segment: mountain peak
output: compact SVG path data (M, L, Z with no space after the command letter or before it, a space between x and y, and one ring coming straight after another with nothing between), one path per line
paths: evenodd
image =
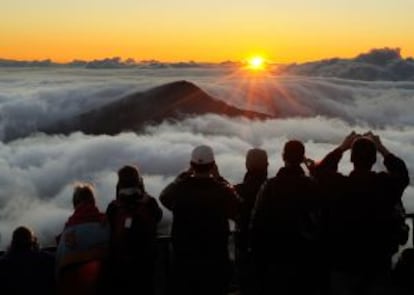
M160 123L165 120L179 120L189 116L194 116L208 114L215 114L233 117L239 116L254 119L264 119L270 117L263 114L250 111L242 110L212 97L196 85L188 81L182 80L158 86L143 92L139 92L133 93L116 101L94 110L86 112L73 118L68 119L50 128L45 128L44 132L51 133L68 133L76 131L80 131L90 134L115 134L125 131L138 131L143 129L148 124Z

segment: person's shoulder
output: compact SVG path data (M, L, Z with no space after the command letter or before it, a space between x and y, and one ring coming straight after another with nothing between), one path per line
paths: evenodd
M371 174L375 181L380 184L385 184L386 180L391 178L391 176L389 172L385 171L372 171Z
M275 186L279 184L281 180L280 177L276 176L274 176L269 178L265 181L264 182L262 186L263 188Z
M208 182L209 181L214 185L226 190L230 190L235 191L235 186L234 186L228 181L224 178L222 177L218 177L220 178L209 178Z
M1 275L5 275L9 270L10 272L10 260L6 254L3 254L0 258L0 273Z
M0 265L3 266L6 264L7 264L8 260L8 257L6 253L4 253L0 258Z
M119 207L120 204L118 200L114 200L110 201L110 202L107 207L107 210L113 209L117 207Z
M173 182L169 183L165 189L164 188L163 192L167 191L168 192L175 191L184 187L184 188L188 186L193 184L195 180L194 181L195 178L186 174L182 174L182 175L176 178Z
M315 185L317 182L317 180L313 177L309 175L303 175L302 177L302 181L307 184L310 185Z
M203 186L214 185L216 181L212 178L208 178L192 176L187 176L189 177L182 178L172 183L172 187L173 185L175 189L184 189L194 187L200 187L201 184Z
M156 198L151 195L147 193L145 193L145 198L146 198L150 201L156 201Z
M236 190L237 191L239 192L243 190L246 185L245 183L237 183L239 184L235 184L234 187Z
M146 205L150 205L157 204L157 199L154 197L146 193L145 194L142 199L144 204Z
M120 205L119 201L115 200L112 200L108 205L105 213L110 220L111 218L111 216L117 212L120 207Z

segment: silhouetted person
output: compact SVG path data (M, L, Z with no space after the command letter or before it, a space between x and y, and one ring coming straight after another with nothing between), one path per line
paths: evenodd
M59 238L56 254L56 269L58 292L60 294L83 294L87 295L100 294L103 290L105 264L108 252L109 242L109 228L106 223L105 215L98 210L95 203L95 194L92 185L85 183L80 183L75 185L72 200L74 211L67 221L63 231Z
M208 146L198 146L193 150L191 158L191 167L188 172L183 173L172 183L167 186L160 195L160 201L167 208L172 211L173 216L172 233L171 231L174 263L174 271L173 286L175 294L206 294L210 295L226 293L229 276L229 256L228 247L229 225L228 219L235 219L239 209L239 200L235 191L218 173L214 158L213 150Z
M318 208L318 198L316 185L306 174L300 165L305 159L305 147L300 141L292 140L285 144L283 154L284 166L278 171L276 176L268 180L258 194L252 217L251 226L251 242L253 259L258 269L258 275L260 279L258 294L314 294L317 282L315 277L317 273L315 264L316 256L316 243L314 218Z
M55 289L54 274L54 257L50 254L39 250L39 246L36 238L33 232L26 227L18 227L13 232L11 244L8 250L0 260L0 289L2 294L54 294Z
M396 252L401 241L400 231L402 224L401 219L397 211L402 208L401 199L404 190L409 182L408 171L403 161L388 151L381 142L380 137L368 132L365 136L358 135L353 132L345 138L342 144L324 158L320 164L315 167L314 174L325 191L326 205L324 226L326 249L331 266L331 294L389 294L391 256ZM337 172L339 162L343 153L351 148L351 158L354 168L349 175L343 175ZM371 170L376 161L377 150L384 158L384 163L387 172L375 172Z
M131 293L131 291L146 295L154 293L154 267L156 256L156 245L157 225L162 217L162 211L156 200L145 191L144 182L136 167L128 165L121 168L118 172L118 182L116 188L116 199L109 204L106 212L111 228L111 245L110 250L111 272L111 279L112 291L117 293L124 294Z
M249 226L251 218L251 214L256 201L256 197L263 183L267 180L268 158L266 151L258 148L254 148L249 150L246 156L246 161L245 163L247 171L244 177L243 182L235 186L237 192L242 202L240 214L237 222L236 247L236 258L237 276L241 294L255 294L257 286L256 272L251 260L249 245Z

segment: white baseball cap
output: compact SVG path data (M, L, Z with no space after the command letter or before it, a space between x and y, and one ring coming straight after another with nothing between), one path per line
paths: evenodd
M213 151L211 147L206 145L200 145L193 149L191 157L191 163L201 165L213 163L215 162L214 155Z

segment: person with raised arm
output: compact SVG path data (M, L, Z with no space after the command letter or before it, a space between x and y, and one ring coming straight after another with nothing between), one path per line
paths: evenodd
M408 237L407 230L402 213L404 212L401 200L402 195L409 182L408 171L404 161L389 151L382 142L379 136L369 132L362 135L352 132L344 139L342 143L325 157L319 164L315 166L312 173L317 180L324 193L325 204L324 213L324 235L325 249L330 266L330 294L392 294L390 283L391 260L392 256L398 249L399 245L405 243ZM350 149L350 160L353 165L353 169L348 176L338 172L338 166L343 154ZM377 158L377 152L382 155L386 171L376 172L372 170Z

